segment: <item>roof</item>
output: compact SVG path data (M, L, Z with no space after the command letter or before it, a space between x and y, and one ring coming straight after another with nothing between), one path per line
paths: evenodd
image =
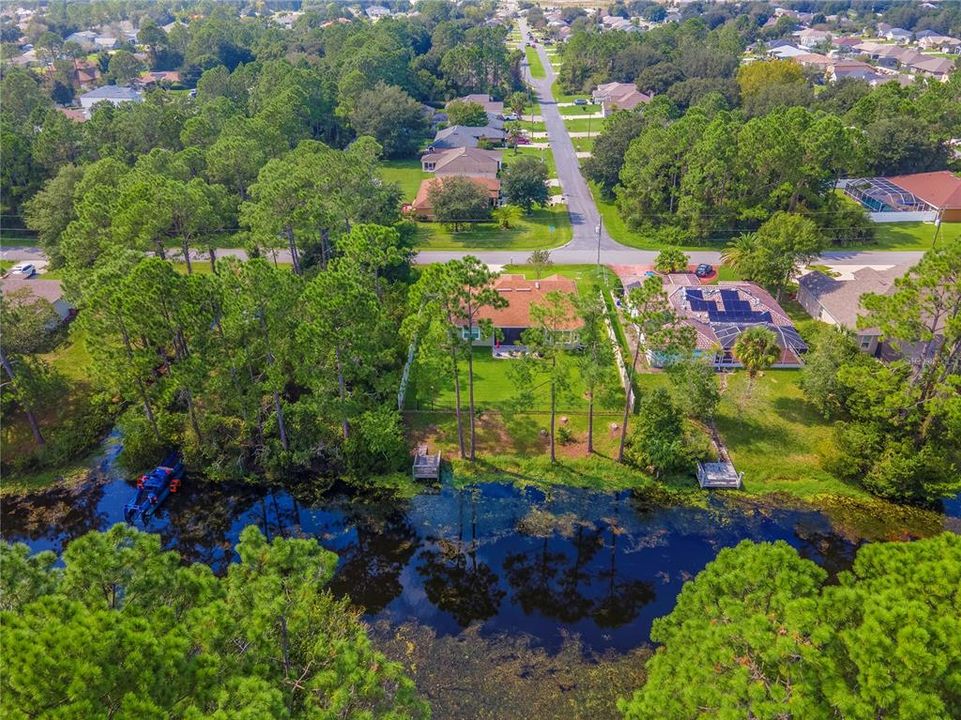
M950 210L961 209L961 177L947 170L888 177L889 181L919 198L928 204L940 210Z
M504 103L501 101L495 101L489 95L485 94L476 93L457 98L455 100L468 103L475 103L480 105L484 108L486 112L496 114L502 114L504 109Z
M52 303L59 301L64 297L60 280L46 279L34 279L12 276L0 280L0 290L4 296L8 296L12 293L27 288L35 298L42 298Z
M412 205L414 209L423 211L432 208L429 195L431 188L453 176L446 176L444 177L434 177L423 180L420 185ZM455 176L458 177L464 177L487 190L490 195L495 198L500 194L500 181L495 178L476 176Z
M434 173L438 176L454 174L475 176L496 176L500 167L501 155L499 151L486 150L470 147L459 147L426 154L420 159L422 163L434 162Z
M496 278L493 284L494 289L509 301L506 308L483 308L478 312L477 319L490 320L495 327L508 328L526 328L531 326L531 305L542 303L547 293L557 291L572 294L576 294L576 285L573 280L555 274L540 280L530 280L521 275L505 274ZM574 313L560 329L573 330L583 326L583 320Z
M625 83L613 82L599 85L592 93L593 98L602 102L615 105L620 109L629 110L641 103L649 102L651 97L639 91L634 83Z
M670 302L679 316L695 329L696 337L696 347L701 350L709 350L719 345L727 350L734 342L738 334L748 327L760 324L770 328L777 336L782 348L790 347L802 351L806 350L806 346L797 333L790 318L769 293L758 285L748 282L721 282L716 285L692 287L686 284L676 284L669 280L665 288Z
M945 75L950 73L955 67L954 62L946 58L931 57L921 60L917 60L910 63L910 66L914 69L938 75Z
M444 129L437 132L431 144L439 148L468 147L476 147L480 138L500 140L506 135L502 129L489 126L481 127L475 127L456 125Z
M108 100L106 99L137 101L141 100L141 94L137 91L127 87L112 85L107 85L95 89L80 96L80 100L87 99L93 99Z
M895 280L905 274L909 268L903 265L880 270L869 267L862 268L854 272L851 278L846 280L831 277L819 271L812 271L799 278L799 285L818 301L819 305L833 318L836 323L850 329L857 329L857 321L860 314L860 298L867 293L886 294L892 289Z

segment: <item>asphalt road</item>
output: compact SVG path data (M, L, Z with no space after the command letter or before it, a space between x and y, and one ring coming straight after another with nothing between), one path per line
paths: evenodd
M552 87L555 77L553 67L543 46L539 44L536 49L546 74L544 79L534 79L525 59L523 63L525 76L537 96L562 190L566 197L569 215L573 230L573 239L559 250L552 252L560 263L560 252L576 252L579 259L570 262L596 262L598 250L598 228L600 216L587 183L581 173L576 153L552 93ZM600 240L601 263L614 263L619 262L607 256L609 252L631 250L616 242L601 227ZM521 36L527 38L528 26L525 19L520 19ZM589 258L582 254L588 251L593 255Z

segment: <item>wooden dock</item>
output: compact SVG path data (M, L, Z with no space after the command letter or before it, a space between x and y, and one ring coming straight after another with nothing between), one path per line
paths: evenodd
M415 454L413 462L412 475L414 479L432 479L436 480L440 478L441 462L441 454L439 451L435 454L430 454L426 445L419 445Z
M709 489L718 488L725 488L740 489L742 485L743 474L736 471L732 463L728 461L720 462L697 463L697 477L701 488Z

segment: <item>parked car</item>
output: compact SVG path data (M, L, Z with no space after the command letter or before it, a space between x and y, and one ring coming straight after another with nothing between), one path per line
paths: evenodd
M36 268L32 263L22 262L13 266L10 271L11 275L28 278L36 274Z
M528 145L532 143L531 138L525 135L518 135L515 142L519 145Z
M698 277L707 277L714 274L714 269L712 265L708 264L699 264L695 270L695 275Z
M582 98L579 98L574 100L574 105L580 106L584 106L588 105L588 101L587 100Z
M511 113L505 115L503 115L502 118L505 121L518 121L521 119L518 115Z

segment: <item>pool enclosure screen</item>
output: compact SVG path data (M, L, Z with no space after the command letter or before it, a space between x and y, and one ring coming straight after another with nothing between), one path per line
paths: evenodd
M894 212L927 211L933 208L909 192L883 177L853 179L847 182L844 187L844 192L872 212Z

